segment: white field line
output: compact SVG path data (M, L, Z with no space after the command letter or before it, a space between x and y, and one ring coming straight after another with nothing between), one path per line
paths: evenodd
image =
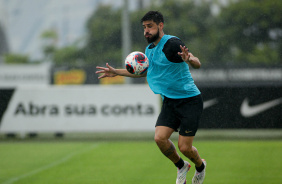
M71 153L62 158L51 163L47 165L45 165L34 170L30 172L17 176L14 177L9 179L9 180L3 182L2 184L11 184L21 179L34 175L43 171L59 165L69 160L75 156L86 152L98 147L98 144L95 144L82 150L80 150L76 152Z

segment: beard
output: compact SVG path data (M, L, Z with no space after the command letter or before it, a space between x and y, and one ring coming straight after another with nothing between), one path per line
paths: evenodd
M152 37L144 37L146 38L148 43L152 43L156 41L159 37L159 28L158 31L155 35L152 35Z

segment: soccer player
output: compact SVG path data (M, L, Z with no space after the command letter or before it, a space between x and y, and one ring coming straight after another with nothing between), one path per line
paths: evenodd
M189 65L196 69L202 67L199 59L192 54L180 39L174 36L164 34L164 19L162 14L157 11L148 11L141 20L144 30L144 35L149 44L146 48L145 53L149 60L149 67L146 73L139 76L130 73L125 69L117 69L106 63L106 67L97 66L97 74L101 73L99 79L106 77L114 77L118 75L129 77L147 77L148 84L153 92L162 96L163 100L163 105L155 126L155 142L163 154L174 163L177 168L177 175L176 184L186 184L186 175L191 166L188 161L184 161L177 152L174 143L169 139L174 131L179 131L178 145L179 149L189 160L195 164L196 169L195 174L192 180L192 184L202 184L205 177L205 173L206 161L201 158L196 148L192 146L193 140L198 128L199 122L203 109L203 103L200 91L194 83L189 70Z

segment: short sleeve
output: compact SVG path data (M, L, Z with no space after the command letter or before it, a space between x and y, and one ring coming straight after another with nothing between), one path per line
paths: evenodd
M180 45L185 46L185 44L178 38L174 37L172 38L171 38L166 42L164 46L163 51L167 59L172 62L177 63L183 62L182 58L178 54L178 52L181 52Z

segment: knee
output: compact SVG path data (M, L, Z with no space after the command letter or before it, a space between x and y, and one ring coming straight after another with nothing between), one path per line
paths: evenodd
M161 145L166 143L167 141L168 140L164 137L160 137L162 136L155 135L154 139L157 145Z
M192 156L193 154L193 147L188 145L187 145L183 144L185 145L178 145L179 149L181 153L188 156Z

